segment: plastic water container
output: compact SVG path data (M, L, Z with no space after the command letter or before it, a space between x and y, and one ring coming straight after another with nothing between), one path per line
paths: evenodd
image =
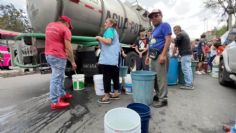
M127 74L128 70L128 66L120 66L119 69L119 76L121 77L125 77Z
M127 74L125 78L125 82L128 84L132 84L132 79L130 74Z
M148 133L149 127L149 120L151 116L150 109L147 105L139 103L132 103L128 105L127 108L129 108L135 111L140 115L141 119L141 132L144 133Z
M212 70L212 77L217 78L218 78L219 66L217 65L213 65Z
M131 109L122 107L117 108L113 109L112 109L107 112L104 117L104 133L141 133L141 119L138 113Z
M83 90L85 87L85 81L84 74L74 74L76 75L72 75L73 86L73 90Z
M130 84L126 83L125 86L126 94L132 94L132 84Z
M153 100L153 95L154 81L156 73L151 71L135 71L131 73L132 83L133 97L133 101L136 103L142 103L148 105L152 104Z
M168 85L176 85L177 84L178 76L178 65L179 67L178 62L178 58L174 57L171 57L169 61L169 65L167 77Z
M105 95L104 94L103 78L103 75L101 74L97 75L95 75L93 76L94 86L94 87L96 95L101 96Z
M125 78L125 86L126 94L132 94L132 82L131 75L129 74L127 74Z

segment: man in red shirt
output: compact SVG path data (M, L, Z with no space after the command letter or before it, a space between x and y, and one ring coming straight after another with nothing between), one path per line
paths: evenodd
M77 66L74 59L72 46L71 45L71 33L70 29L72 29L71 19L69 17L65 16L61 16L58 20L59 21L49 23L46 28L45 53L47 61L50 65L52 70L52 73L50 83L50 98L52 103L51 104L51 109L56 109L68 107L70 105L67 101L64 101L72 98L71 94L65 92L64 85L64 76L67 59L71 62L73 71L74 70L76 70Z

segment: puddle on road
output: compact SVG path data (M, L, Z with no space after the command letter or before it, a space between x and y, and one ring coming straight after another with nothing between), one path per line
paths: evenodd
M79 92L72 92L77 94L73 94L74 98L71 102L71 107L67 109L57 110L53 111L49 108L50 102L48 98L48 94L44 94L44 95L38 97L32 98L25 102L23 104L8 108L3 110L2 108L0 111L0 132L31 132L29 133L44 131L52 130L52 132L65 132L74 124L80 121L84 115L88 113L89 112L87 108L79 104L83 101L83 104L87 103L88 99L82 97L88 97L86 96L81 97L82 93L83 92L77 93Z

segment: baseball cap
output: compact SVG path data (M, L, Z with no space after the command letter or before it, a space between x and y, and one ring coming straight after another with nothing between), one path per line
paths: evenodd
M160 9L153 9L152 12L147 16L150 18L151 18L153 14L157 14L157 13L161 14L162 17L162 13Z
M70 29L74 28L72 26L71 19L69 17L65 16L61 16L60 19L63 20L69 24L69 29Z

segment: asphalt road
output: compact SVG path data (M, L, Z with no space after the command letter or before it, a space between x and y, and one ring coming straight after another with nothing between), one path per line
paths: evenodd
M132 102L132 95L122 95L120 100L112 101L112 103L107 105L102 105L97 103L97 97L94 92L93 85L88 85L84 91L72 91L74 97L71 103L71 107L67 109L52 111L49 109L50 102L48 98L48 90L50 75L48 74L44 75L36 74L9 78L0 78L0 86L0 132L15 133L19 133L23 132L30 133L40 132L45 133L62 133L66 132L71 133L104 133L104 114L111 109L118 107L125 107ZM149 122L149 133L223 133L222 126L224 124L234 124L236 117L236 91L235 86L228 87L224 87L218 84L217 79L213 78L208 75L197 75L195 78L195 90L183 90L179 89L179 86L170 86L168 95L169 101L168 107L158 108L154 108L150 106L151 110L151 118ZM71 87L71 83L70 79L66 79L66 87L69 91Z

